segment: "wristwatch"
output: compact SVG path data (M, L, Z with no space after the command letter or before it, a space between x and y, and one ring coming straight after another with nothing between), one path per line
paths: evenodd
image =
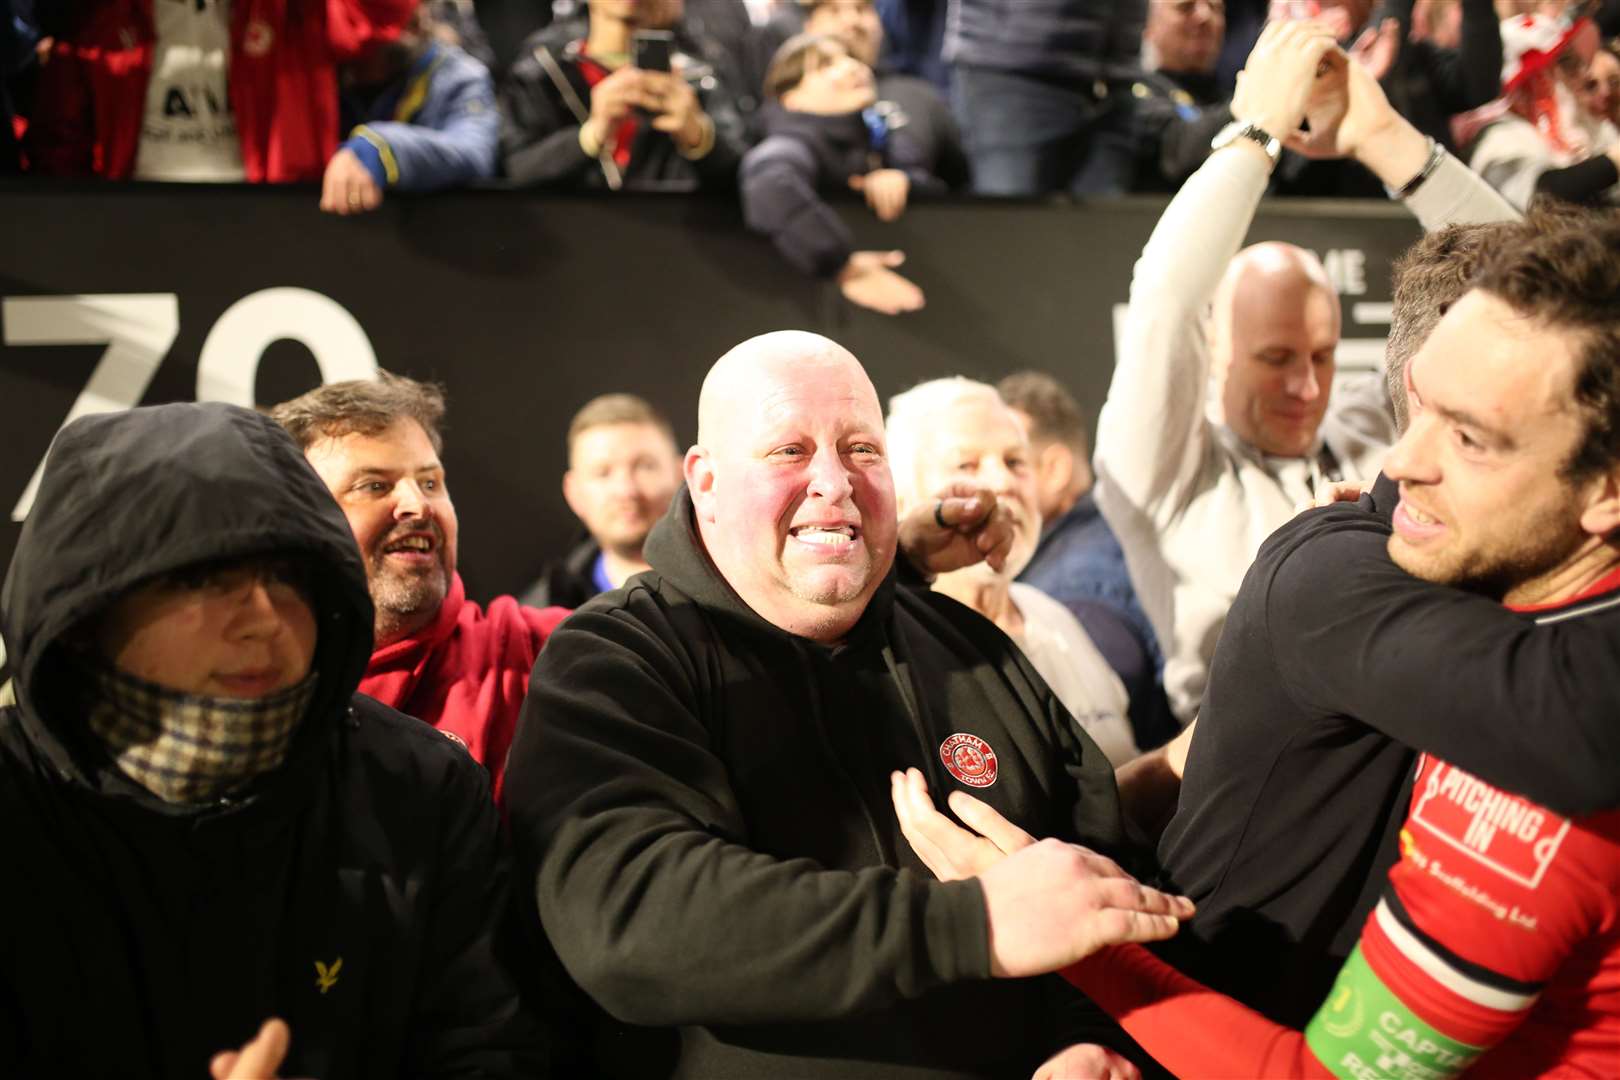
M1279 159L1282 146L1279 139L1252 122L1234 120L1215 135L1211 142L1211 150L1218 150L1240 139L1248 139L1263 148L1273 167Z

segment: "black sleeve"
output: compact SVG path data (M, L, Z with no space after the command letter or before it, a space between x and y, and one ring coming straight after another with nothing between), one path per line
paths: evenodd
M534 670L504 784L515 841L548 936L573 979L612 1015L629 1023L667 1026L821 1021L885 1007L949 982L989 977L988 939L982 892L975 880L939 883L905 870L877 866L856 872L825 870L809 859L781 859L751 850L741 808L700 714L698 687L709 673L670 642L702 632L682 622L680 630L647 598L647 612L585 607L553 633Z
M1610 677L1620 663L1620 629L1613 618L1571 619L1541 626L1487 598L1419 580L1399 568L1387 555L1388 523L1362 509L1349 504L1316 510L1320 527L1285 555L1264 584L1268 632L1279 676L1294 699L1323 712L1350 715L1414 749L1434 754L1492 783L1575 817L1620 805L1620 723L1620 680Z
M730 93L721 86L713 91L701 94L701 104L714 127L715 141L709 153L693 162L703 187L712 190L734 190L737 184L739 166L747 148L746 125Z
M770 236L778 249L791 264L805 273L830 279L846 265L854 248L853 236L838 215L822 200L815 187L817 171L813 154L802 143L784 136L772 136L744 156L741 172L741 194L745 221L750 229Z
M1172 103L1166 103L1172 105L1171 114L1162 129L1159 156L1159 167L1165 179L1177 188L1202 165L1211 151L1210 144L1215 135L1232 120L1230 106L1225 104L1200 109L1196 118L1186 119L1176 112ZM1145 102L1138 102L1138 109L1142 108Z
M1569 202L1583 204L1593 203L1606 191L1620 181L1620 171L1606 154L1600 154L1565 168L1546 170L1537 179L1535 188L1537 195L1548 195Z
M931 171L951 190L966 188L971 180L970 166L961 132L954 113L943 98L935 97L929 106L930 127L934 134L934 153Z
M908 122L892 132L889 156L892 163L912 174L921 173L929 177L929 190L965 188L970 178L970 171L958 124L948 105L932 84L916 77L890 77L880 82L880 92L902 108Z
M1462 0L1461 46L1455 50L1431 49L1433 85L1445 113L1455 113L1470 110L1493 100L1500 95L1502 52L1500 24L1490 0Z
M515 182L532 183L567 180L576 177L596 164L579 145L580 121L554 97L548 77L533 56L524 56L515 63L501 84L499 99L501 118L501 158L504 175Z
M1594 18L1602 36L1606 40L1620 35L1620 0L1603 0Z
M506 965L516 926L511 917L509 860L485 770L468 756L456 766L444 787L444 826L439 837L432 898L425 906L431 921L424 945L418 997L403 1058L410 1076L431 1077L471 1076L516 1077L535 1076L544 1063L543 1035Z

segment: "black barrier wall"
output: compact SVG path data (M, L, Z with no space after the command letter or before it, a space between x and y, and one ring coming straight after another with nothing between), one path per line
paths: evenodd
M0 558L8 565L30 480L69 410L207 397L269 406L319 383L382 367L447 384L450 404L445 461L461 523L460 566L474 599L516 590L575 538L577 528L560 495L568 418L585 400L607 390L637 391L670 412L682 440L693 436L697 393L709 363L742 339L771 329L811 328L839 340L863 360L884 398L926 378L959 373L992 381L1017 367L1045 368L1066 381L1095 419L1112 369L1113 317L1127 296L1131 268L1164 203L1138 197L1088 206L968 202L915 205L898 225L881 226L853 202L842 210L864 246L905 250L905 272L927 292L927 308L914 315L891 319L850 307L830 286L801 278L782 263L767 242L746 232L734 206L677 196L576 199L497 190L390 199L378 213L351 220L319 214L313 189L138 186L0 187L0 233L5 239L0 289ZM1265 204L1249 239L1288 239L1322 254L1345 302L1341 369L1376 362L1388 317L1389 263L1419 231L1402 209L1382 204L1284 202Z

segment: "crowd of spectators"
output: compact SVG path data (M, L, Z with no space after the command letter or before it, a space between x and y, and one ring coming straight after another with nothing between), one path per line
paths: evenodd
M463 538L443 460L443 391L399 374L326 384L260 413L220 403L158 405L74 419L55 439L0 596L0 625L13 676L0 690L0 813L19 886L0 893L0 1072L7 1076L490 1076L987 1077L1296 1076L1317 1080L1609 1074L1620 1055L1620 737L1613 663L1620 650L1620 210L1586 207L1597 166L1556 156L1575 141L1611 138L1619 72L1582 15L1512 14L1499 37L1511 92L1478 123L1507 180L1467 168L1399 87L1432 104L1457 73L1404 28L1449 34L1440 4L1369 21L1355 5L1270 13L1225 105L1182 105L1217 66L1222 11L1203 0L1153 11L1146 33L1162 74L1113 85L1121 68L988 44L1005 25L966 1L939 38L998 137L965 144L972 169L1084 191L1135 162L1136 104L1167 99L1166 125L1222 122L1173 195L1136 262L1112 381L1093 444L1075 403L1051 374L936 378L881 402L859 358L824 336L786 329L742 341L708 369L684 454L670 417L630 392L586 401L568 428L563 494L586 534L519 598L470 599L456 568ZM785 26L750 116L721 86L671 0L593 0L589 21L539 29L511 68L504 114L476 62L423 9L376 0L345 32L374 39L293 116L216 109L225 82L173 81L174 123L55 144L108 172L273 179L313 166L330 210L367 210L391 183L467 160L437 139L496 138L536 173L617 189L640 169L701 184L742 180L747 213L792 259L854 281L861 256L826 216L823 195L843 184L887 220L949 170L945 113L915 139L882 102L870 10L845 8L850 36ZM1334 380L1341 305L1318 257L1281 240L1240 247L1264 195L1324 163L1382 186L1427 232L1398 262L1385 371L1361 382ZM160 8L191 41L52 44L47 68L84 78L114 49L125 73L155 79L201 47L269 62L270 0ZM299 63L251 68L264 87L326 78L307 39ZM361 119L322 162L314 134L340 105ZM1063 24L1099 47L1127 24L1103 18ZM518 115L554 125L535 138L512 130ZM1017 125L1059 104L1067 123Z
M1522 210L1537 193L1586 204L1615 201L1620 142L1614 119L1620 0L1138 0L537 0L526 12L508 0L7 0L0 26L0 172L168 181L321 182L321 209L343 215L375 209L389 190L422 191L487 181L587 190L706 190L740 194L748 221L803 272L837 282L849 301L892 315L921 308L924 294L898 272L900 252L858 251L825 196L857 191L883 222L899 217L909 200L955 191L1011 196L1173 193L1194 172L1229 119L1236 72L1264 20L1320 19L1421 133L1466 159ZM1382 196L1367 169L1317 154L1295 133L1278 133L1287 145L1267 188L1270 195Z

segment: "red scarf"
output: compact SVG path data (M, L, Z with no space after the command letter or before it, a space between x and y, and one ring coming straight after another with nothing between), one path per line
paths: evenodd
M521 606L511 597L496 598L486 612L465 598L464 584L457 573L435 620L415 634L375 650L359 690L402 712L425 721L462 745L489 771L497 803L501 798L505 764L534 662L551 631L571 612L561 608L536 609Z

